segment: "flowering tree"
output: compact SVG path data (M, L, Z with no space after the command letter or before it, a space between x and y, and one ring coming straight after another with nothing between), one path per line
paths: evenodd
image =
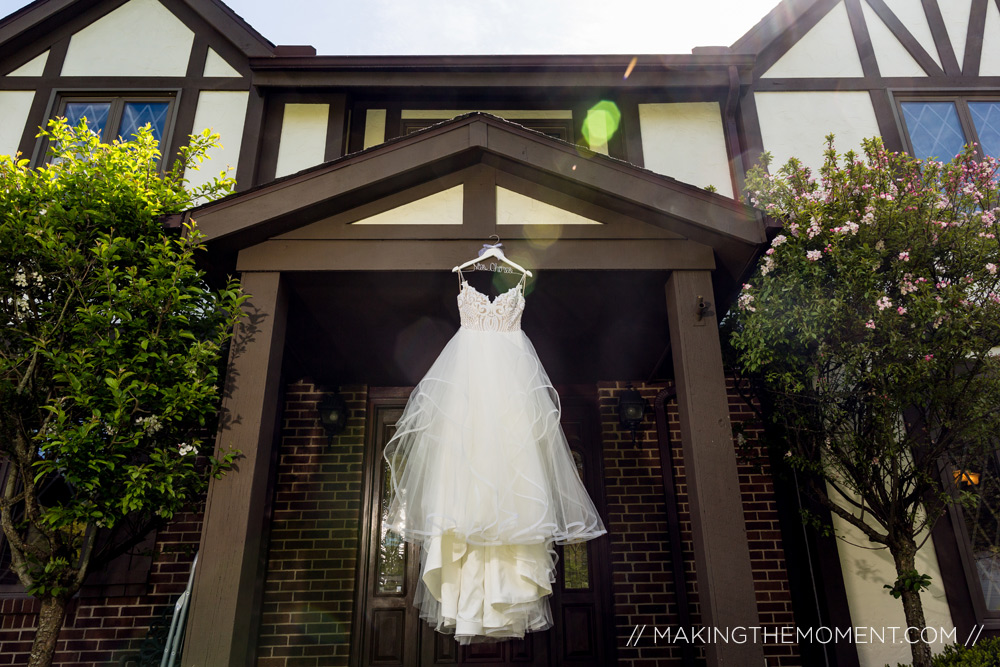
M233 284L219 292L208 290L194 262L200 235L192 225L182 234L164 233L160 216L188 209L199 196L209 198L231 191L232 180L221 178L189 193L183 171L196 166L218 139L208 133L193 137L169 171L160 174L157 143L146 126L132 141L103 144L85 125L70 129L62 119L41 133L53 148L50 163L30 170L27 161L0 156L0 463L8 463L0 501L0 522L11 553L11 568L28 592L41 600L41 613L29 665L50 665L68 600L78 591L92 567L135 545L158 522L165 521L205 490L208 478L231 467L233 453L220 460L196 456L211 451L202 439L217 411L221 352L244 299Z
M898 577L889 591L902 601L908 627L926 627L920 597L930 578L916 570L915 555L926 531L951 503L975 499L958 481L970 478L964 468L970 452L983 451L1000 430L1000 322L1000 251L998 162L978 156L971 146L949 163L919 160L886 151L878 139L864 142L864 154L836 155L831 136L819 180L794 159L771 176L762 165L753 169L746 179L753 203L783 224L749 284L744 285L730 326L738 363L760 404L771 446L780 447L791 466L807 472L814 496L831 511L891 552ZM914 666L930 666L930 648L911 631Z

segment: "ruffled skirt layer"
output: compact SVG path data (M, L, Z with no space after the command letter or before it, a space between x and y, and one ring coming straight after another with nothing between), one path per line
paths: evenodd
M416 600L422 617L438 630L455 634L462 643L478 639L519 637L552 626L548 600L556 573L553 544L589 540L607 532L581 481L560 424L559 399L524 332L487 332L461 328L447 345L423 380L414 390L385 452L395 489L388 516L389 528L421 546L421 587Z

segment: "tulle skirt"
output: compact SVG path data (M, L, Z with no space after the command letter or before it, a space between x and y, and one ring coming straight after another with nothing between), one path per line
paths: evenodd
M560 424L559 400L528 338L521 331L491 332L460 328L411 395L385 452L395 490L388 512L389 528L421 546L421 585L415 600L422 617L439 631L453 634L463 643L484 638L522 637L525 632L544 630L552 624L548 601L555 575L555 544L589 540L607 532L581 481Z

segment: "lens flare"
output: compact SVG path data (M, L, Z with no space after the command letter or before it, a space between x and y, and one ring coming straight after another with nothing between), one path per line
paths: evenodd
M620 125L621 113L616 104L608 100L602 100L588 110L582 128L582 134L589 148L595 152L608 153L607 144L618 130Z

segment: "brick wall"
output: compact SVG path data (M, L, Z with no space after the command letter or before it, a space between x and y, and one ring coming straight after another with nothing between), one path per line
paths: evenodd
M599 384L599 395L604 446L604 459L613 566L613 587L619 664L634 667L680 664L680 646L651 643L653 628L676 630L680 624L672 569L663 482L654 413L650 410L633 446L630 434L621 430L617 422L617 399L626 382ZM739 475L761 626L794 626L794 619L772 483L766 461L761 458L759 450L751 449L754 455L740 460ZM691 523L676 404L666 403L666 416L669 424L682 542L686 587L692 623L697 626L700 620L694 569ZM796 646L767 644L764 652L771 667L801 665ZM730 390L730 409L733 422L745 421L752 415L739 398ZM663 384L652 386L636 383L635 387L652 406ZM646 626L646 640L633 647L628 645L636 626ZM755 432L751 428L746 434L751 443Z
M322 396L320 389L305 381L288 386L276 485L257 658L259 667L325 666L348 665L361 499L363 450L367 392L365 387L342 387L340 393L351 411L346 430L329 444L318 420L317 405Z
M141 587L145 594L96 598L76 598L70 602L67 617L59 637L53 665L66 666L121 665L119 661L129 656L137 657L151 626L159 624L164 636L169 625L169 616L179 595L186 588L192 560L200 539L201 514L178 515L175 521L157 534L154 557L147 586ZM37 622L38 603L28 596L13 596L0 599L0 665L27 665ZM139 663L132 661L123 664L134 665Z

